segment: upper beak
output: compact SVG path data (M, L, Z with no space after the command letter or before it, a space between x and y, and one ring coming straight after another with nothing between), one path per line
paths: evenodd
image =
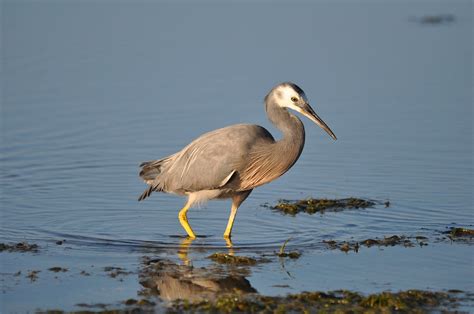
M307 117L315 123L324 130L335 140L337 139L337 138L333 132L329 127L314 111L311 106L307 103L306 103L302 106L302 111L301 109L300 113Z

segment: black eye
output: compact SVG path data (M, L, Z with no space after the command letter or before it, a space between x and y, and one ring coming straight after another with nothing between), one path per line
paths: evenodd
M296 103L298 100L296 97L291 97L291 101Z

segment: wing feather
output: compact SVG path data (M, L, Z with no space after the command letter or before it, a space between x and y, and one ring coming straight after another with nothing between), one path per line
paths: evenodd
M268 131L262 127L256 125L242 124L232 126L216 130L205 134L195 140L179 152L173 156L171 160L161 167L161 173L156 179L159 188L165 191L181 194L188 192L220 188L231 183L242 171L248 167L249 157L254 150L258 147L274 143L274 139ZM237 187L239 182L232 182Z

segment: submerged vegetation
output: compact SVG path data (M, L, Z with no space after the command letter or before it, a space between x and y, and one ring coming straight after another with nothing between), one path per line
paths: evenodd
M278 253L276 253L278 257L288 257L292 259L296 259L300 257L301 255L301 253L297 251L284 252L287 244L291 239L292 238L288 238L282 245Z
M422 313L432 310L450 308L456 308L458 298L451 294L443 292L435 292L415 290L402 291L397 293L385 292L365 296L356 292L344 290L326 292L305 292L297 294L291 294L285 297L272 297L253 294L249 295L229 294L221 296L213 301L205 300L193 302L178 300L174 302L168 312L175 313L233 313L237 312L244 313L315 313L319 312L344 313L390 313L394 312L401 313Z
M448 230L441 232L443 235L443 237L437 240L443 241L448 240L454 243L467 244L471 245L474 244L474 229L471 229L463 227L449 227Z
M470 238L474 237L474 229L463 228L459 227L453 227L448 231L446 232L451 239L464 238Z
M402 236L394 235L389 237L385 237L381 239L377 238L373 239L372 238L359 241L342 241L328 240L322 241L331 249L338 249L344 252L353 251L357 252L361 246L369 247L376 246L393 246L400 245L406 247L414 247L416 243L421 246L428 245L425 237L415 237L416 241L412 241L409 237L401 235Z
M333 199L320 199L308 198L310 199L298 200L294 201L284 200L280 200L275 206L271 206L271 208L284 214L295 215L301 212L304 212L309 214L322 213L326 211L340 211L346 209L352 209L367 208L375 206L376 202L370 200L366 200L357 198Z
M37 252L38 250L38 245L34 244L30 244L26 242L21 242L14 244L10 244L0 243L0 252L4 251L13 252Z
M29 278L31 282L35 282L38 278L38 274L42 271L38 270L31 270L31 272L30 270L26 276L26 278Z
M217 263L222 264L244 265L252 266L257 264L257 260L251 257L242 256L238 256L224 253L215 253L207 257Z
M95 313L119 314L126 313L154 313L158 312L177 313L304 313L403 313L456 312L460 302L473 299L461 291L436 292L417 290L407 290L394 293L390 292L383 292L365 296L359 293L347 290L339 290L326 292L304 292L296 294L290 294L284 297L274 296L265 296L253 293L244 295L236 292L224 294L213 300L205 299L194 301L183 299L176 300L168 304L158 303L144 299L131 299L121 302L122 306L114 309L114 304L76 304L76 306L86 309L76 312L67 313L91 313L91 309ZM35 313L60 314L67 312L59 310L39 311Z
M118 277L119 276L123 276L128 275L134 273L130 271L127 271L124 269L120 267L106 266L108 267L104 267L104 271L107 273L109 277L114 278Z

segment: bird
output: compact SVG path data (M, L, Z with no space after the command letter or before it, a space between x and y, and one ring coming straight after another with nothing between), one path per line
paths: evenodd
M253 124L237 124L214 130L200 136L175 154L159 159L141 163L139 175L149 187L137 198L140 202L155 192L169 193L187 197L186 203L178 215L179 221L190 239L197 238L188 221L187 212L192 206L214 199L233 199L228 222L223 237L230 241L234 221L239 207L255 188L279 178L293 166L302 152L305 141L305 131L303 123L291 110L302 114L324 130L336 141L336 136L326 123L318 116L310 105L304 91L297 85L291 82L284 82L273 87L264 99L265 110L269 120L281 133L281 138L277 141L266 128Z

